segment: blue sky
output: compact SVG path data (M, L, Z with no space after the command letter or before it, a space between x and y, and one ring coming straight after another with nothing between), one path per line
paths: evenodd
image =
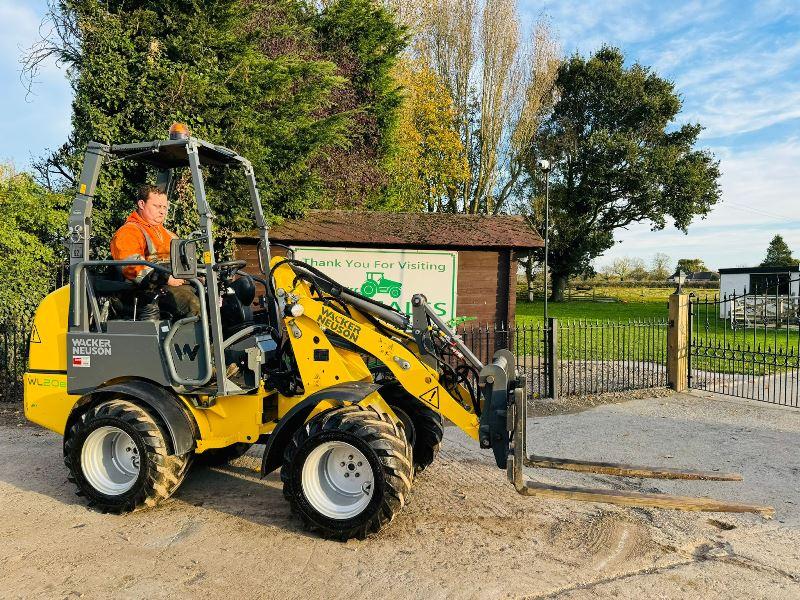
M695 222L686 236L673 228L652 233L646 225L634 226L618 234L619 244L597 261L598 267L620 256L634 256L649 260L655 252L664 252L674 258L701 257L713 268L757 264L762 259L767 243L776 232L783 235L796 254L800 255L800 60L800 0L762 0L755 2L722 0L686 1L566 0L520 0L520 10L528 23L543 15L550 19L564 53L589 53L606 43L622 48L630 62L638 61L674 81L685 102L678 122L699 122L706 127L699 145L712 151L721 161L723 200L707 219ZM0 160L12 160L19 169L29 168L30 160L63 143L70 129L70 92L63 70L52 64L45 66L30 97L19 80L19 51L36 41L46 3L42 1L19 2L0 1Z

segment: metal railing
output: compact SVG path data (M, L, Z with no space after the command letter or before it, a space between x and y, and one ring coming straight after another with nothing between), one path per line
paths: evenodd
M752 294L746 293L691 299L689 325L689 387L698 389L794 407L800 406L800 303L796 294L778 292L777 287L771 292Z
M667 320L658 318L618 321L557 319L551 318L546 326L543 322L525 323L508 326L501 324L458 328L462 337L483 362L489 362L495 349L508 347L517 358L517 371L526 375L529 396L535 398L583 395L667 386Z
M667 335L668 323L666 319L652 318L621 321L553 320L555 351L555 373L558 395L567 396L582 395L661 387L667 386Z
M551 319L546 326L543 322L460 326L457 332L482 362L488 363L497 349L508 348L516 355L518 371L526 376L529 397L536 398L582 395L666 386L666 343L667 321L663 319L615 321L563 320ZM26 364L26 351L31 327L23 321L0 322L0 401L9 402L22 400L22 378Z
M20 319L7 319L0 322L0 402L21 402L23 397L23 382L22 378L25 371L27 359L27 350L30 334L30 326L27 321Z

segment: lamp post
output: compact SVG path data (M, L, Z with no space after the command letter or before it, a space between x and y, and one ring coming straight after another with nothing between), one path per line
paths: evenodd
M678 267L675 272L669 280L677 285L677 287L674 293L677 294L682 294L682 286L686 280L686 273Z
M549 243L549 176L551 165L549 160L541 159L537 161L538 168L544 173L545 177L546 190L545 199L545 216L544 239L545 244L544 251L544 316L545 326L548 322L548 265Z

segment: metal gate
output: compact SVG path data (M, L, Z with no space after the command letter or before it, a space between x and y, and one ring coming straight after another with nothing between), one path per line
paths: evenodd
M692 388L783 405L797 407L800 396L800 297L791 293L792 286L779 290L776 285L772 293L738 294L700 298L691 296L689 306L689 386Z
M664 318L651 318L615 321L549 318L547 323L538 322L488 326L462 326L459 330L462 339L483 362L489 362L496 348L509 348L517 359L516 369L526 377L529 398L557 398L563 396L582 396L667 386L667 341L668 321Z

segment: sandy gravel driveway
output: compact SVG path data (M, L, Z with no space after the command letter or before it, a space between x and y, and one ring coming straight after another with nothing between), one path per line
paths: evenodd
M260 481L256 473L258 458L248 455L223 470L194 470L172 501L162 507L125 516L100 515L85 508L64 476L59 437L34 427L0 426L0 598L348 598L580 598L609 597L691 598L800 598L800 411L710 397L680 395L599 406L583 412L531 418L529 439L538 453L612 460L741 471L745 483L659 482L621 481L632 488L714 496L775 505L778 517L768 522L754 516L670 512L518 497L486 454L457 430L449 427L441 458L416 481L411 502L382 535L365 541L329 542L304 533L288 512L276 474ZM612 479L542 471L534 474L547 481L607 483Z

